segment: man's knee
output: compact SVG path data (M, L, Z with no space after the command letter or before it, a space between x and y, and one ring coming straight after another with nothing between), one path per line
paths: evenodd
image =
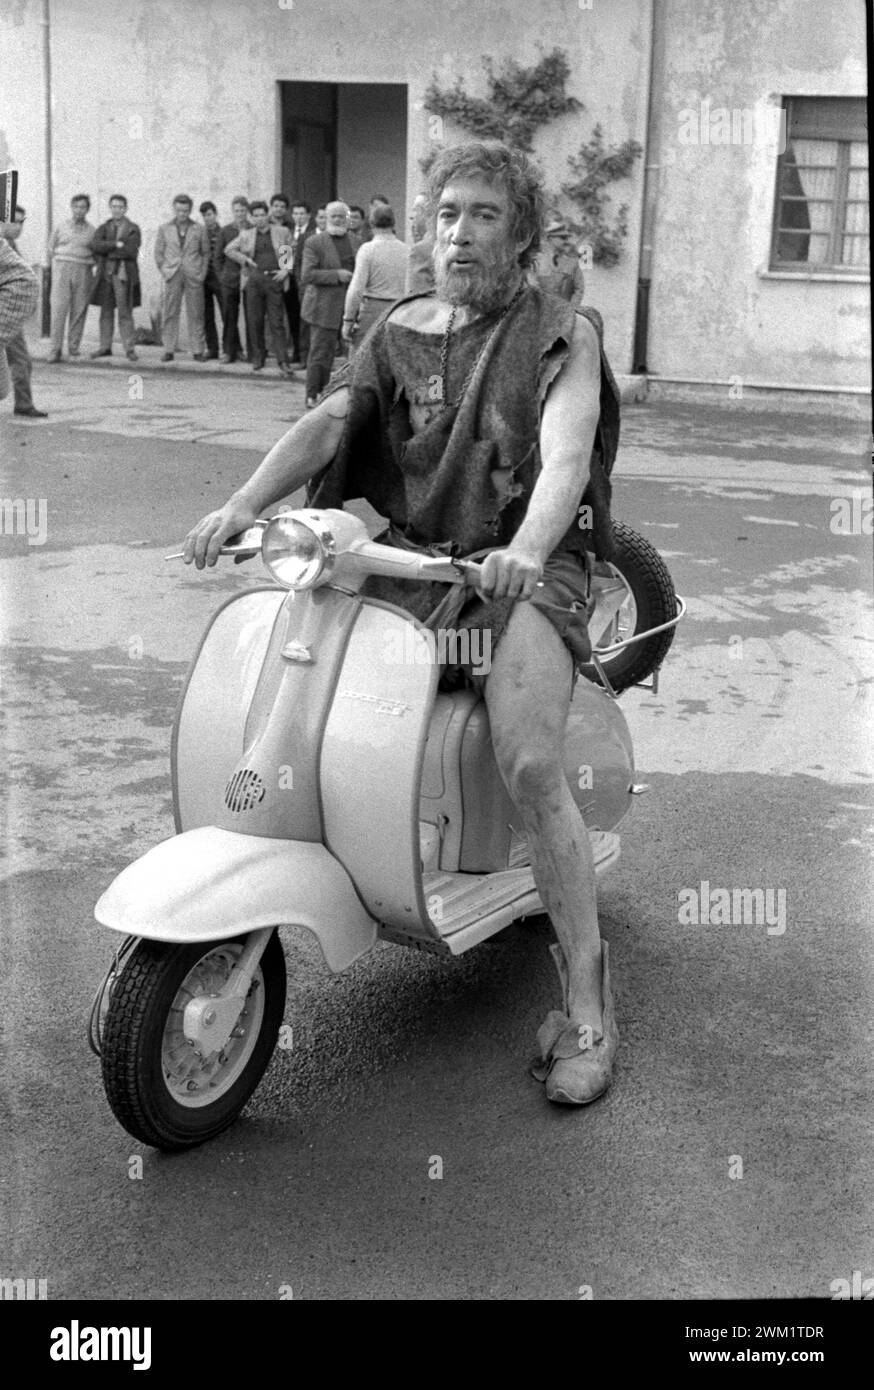
M539 738L525 738L525 734L496 736L493 730L493 742L499 769L512 799L522 809L536 809L544 807L556 798L564 777L561 761L561 750L552 740L548 743Z

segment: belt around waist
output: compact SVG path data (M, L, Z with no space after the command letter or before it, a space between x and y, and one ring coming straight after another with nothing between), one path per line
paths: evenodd
M390 296L378 296L366 294L362 294L362 302L367 301L374 302L393 303L397 302L395 298Z

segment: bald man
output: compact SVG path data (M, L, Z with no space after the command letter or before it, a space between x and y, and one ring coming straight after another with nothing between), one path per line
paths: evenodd
M306 387L306 404L308 409L314 407L331 374L343 313L347 285L351 281L355 260L355 249L349 235L349 208L343 201L333 201L326 206L326 229L308 238L304 245L301 276L303 291L301 317L310 327L310 346L307 362Z

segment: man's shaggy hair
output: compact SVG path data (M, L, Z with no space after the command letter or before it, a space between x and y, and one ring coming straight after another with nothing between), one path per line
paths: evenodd
M441 195L446 185L456 179L480 177L506 192L510 203L512 240L527 242L517 259L521 268L528 268L539 250L545 207L542 178L535 164L524 152L497 141L473 141L443 149L436 157L428 173L428 216L433 223Z

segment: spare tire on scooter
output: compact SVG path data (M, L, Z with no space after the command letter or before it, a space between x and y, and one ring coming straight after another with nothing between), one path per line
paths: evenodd
M606 570L625 582L628 595L606 635L599 639L599 645L606 645L670 621L677 616L677 600L672 578L664 561L653 545L625 523L613 521L614 551L610 562L602 562ZM671 627L600 659L606 675L616 693L642 682L661 666L673 641L675 629ZM594 664L588 663L580 668L582 675L596 683L601 683Z

